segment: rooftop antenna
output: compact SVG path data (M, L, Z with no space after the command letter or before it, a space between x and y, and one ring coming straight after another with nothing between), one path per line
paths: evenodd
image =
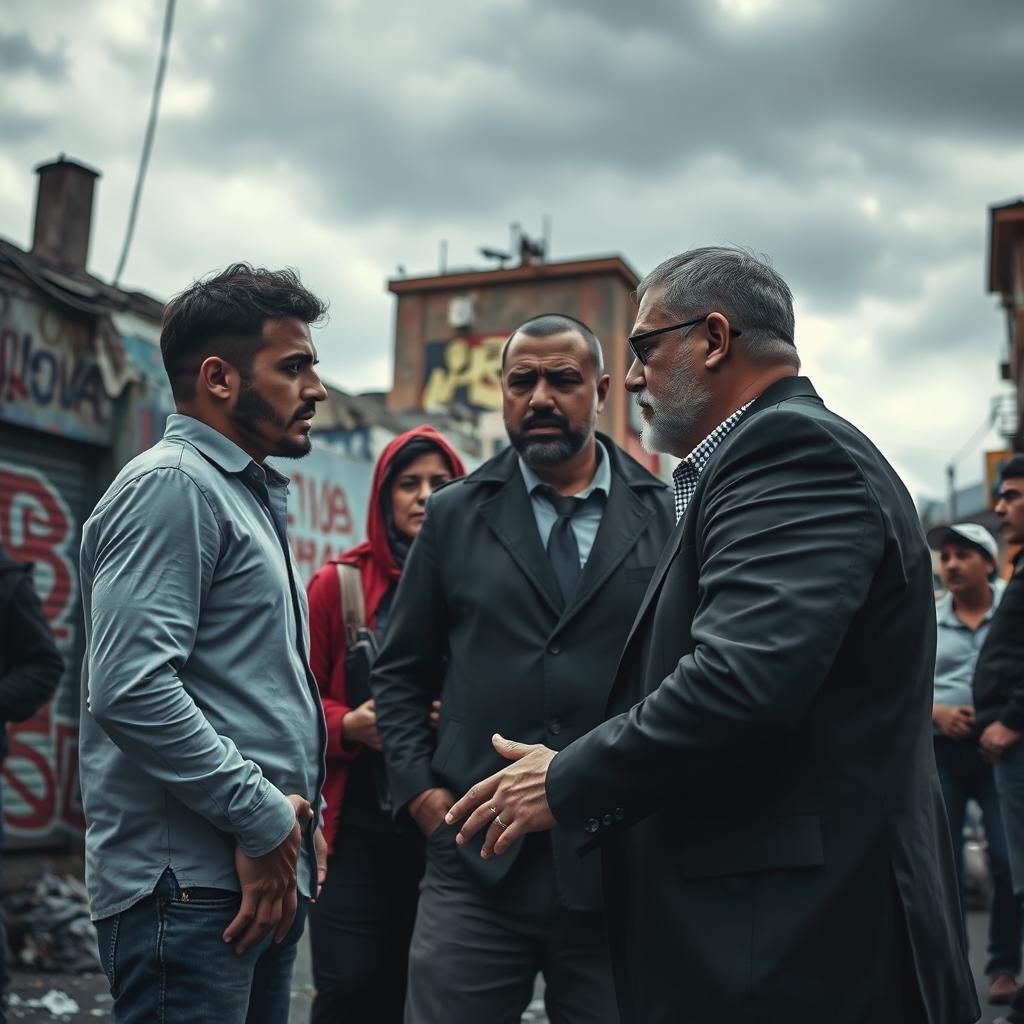
M439 243L439 273L443 275L447 272L448 248L448 240L441 240Z
M542 243L545 260L550 260L551 256L551 244L553 219L550 214L544 214L542 222Z

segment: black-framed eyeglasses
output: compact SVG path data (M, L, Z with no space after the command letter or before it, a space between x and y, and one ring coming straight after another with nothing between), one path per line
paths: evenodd
M654 337L674 331L695 326L707 319L711 313L680 323L631 336L627 339L630 347L637 360L643 365L647 365L648 359L648 351L644 343ZM730 334L734 336L741 336L742 330L730 327Z

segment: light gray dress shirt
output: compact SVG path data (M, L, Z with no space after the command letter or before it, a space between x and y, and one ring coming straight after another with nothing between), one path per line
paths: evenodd
M946 593L936 602L937 638L933 702L945 706L974 706L972 683L976 662L987 637L992 618L998 606L1005 584L1001 579L992 584L993 603L977 628L973 630L955 615L952 594Z
M585 566L599 530L607 497L610 491L612 480L610 460L601 441L596 440L598 464L591 484L571 497L585 499L585 504L570 520L579 552L581 567ZM519 464L531 503L542 545L546 550L551 531L558 517L553 505L544 497L543 490L545 483L520 457Z
M171 415L162 441L124 467L83 527L81 579L86 641L82 693L80 771L86 823L86 877L94 920L120 912L151 893L165 869L172 869L179 885L240 889L233 861L236 844L251 858L265 854L283 842L295 824L294 811L285 794L297 793L318 807L323 778L326 730L314 679L308 667L308 623L306 597L286 543L288 478L257 463L218 431L186 415ZM306 897L316 877L312 821L304 830L297 885Z

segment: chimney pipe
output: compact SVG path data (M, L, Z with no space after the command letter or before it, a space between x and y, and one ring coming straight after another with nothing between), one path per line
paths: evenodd
M99 173L77 162L68 160L62 154L57 160L34 168L39 176L38 182L32 253L68 271L85 271L90 238L94 189Z

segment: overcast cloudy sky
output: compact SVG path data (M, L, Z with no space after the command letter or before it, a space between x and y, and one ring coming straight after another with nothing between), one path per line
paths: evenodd
M553 259L618 251L642 274L668 254L703 243L735 242L766 252L798 297L797 340L809 373L830 405L862 426L897 466L915 495L944 493L944 464L984 423L1007 334L995 298L985 293L987 205L1024 195L1024 7L1019 0L633 0L339 0L325 1L181 0L178 8L161 120L125 284L165 298L198 275L238 258L295 267L332 302L332 321L318 338L326 377L348 390L388 388L393 304L384 283L400 263L412 274L435 271L439 239L449 240L449 265L479 265L478 245L506 246L511 220L538 234L545 212L553 216ZM0 234L27 245L35 185L32 166L61 152L101 169L90 269L109 279L121 244L157 58L163 0L5 0L0 32ZM980 478L980 450L999 445L993 432L959 464L962 482Z

